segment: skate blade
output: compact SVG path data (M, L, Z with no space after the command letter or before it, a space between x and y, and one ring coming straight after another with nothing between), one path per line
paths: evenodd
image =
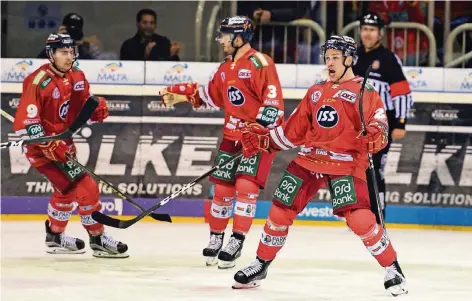
M60 247L47 247L46 252L46 253L51 254L55 254L53 255L60 254L83 254L87 251L85 249L77 250L72 250Z
M127 258L130 256L125 252L126 253L112 254L107 252L101 251L94 251L92 255L97 258L101 258L118 259Z
M261 284L261 280L256 280L247 284L243 284L241 283L235 282L232 287L234 289L247 289L256 288L260 286Z
M391 295L396 297L401 295L405 295L408 294L408 291L405 283L400 283L400 284L392 286L387 289L391 294Z
M219 260L218 263L218 269L229 269L235 267L236 263L236 259L235 261L225 261Z
M214 266L218 264L218 259L215 255L215 257L206 257L206 266L211 267L209 266Z

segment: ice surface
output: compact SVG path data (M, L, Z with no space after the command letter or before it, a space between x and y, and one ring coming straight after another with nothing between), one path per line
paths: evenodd
M383 288L384 271L369 254L356 236L345 228L310 227L292 226L286 245L269 269L269 275L261 287L251 290L231 290L234 273L254 259L261 231L261 226L254 226L246 240L243 255L233 270L219 270L215 267L206 267L201 253L208 241L208 226L203 224L183 224L139 223L125 230L107 229L110 234L129 245L130 259L93 259L90 249L84 255L51 255L44 252L44 226L42 222L20 222L4 221L1 228L1 301L78 300L82 301L97 300L165 301L169 300L252 300L256 301L275 300L285 301L298 300L343 300L394 300ZM410 294L400 300L419 300L423 301L446 300L472 300L472 260L470 255L472 248L472 233L423 230L393 230L389 231L408 282ZM71 222L67 232L88 241L87 235L78 222Z

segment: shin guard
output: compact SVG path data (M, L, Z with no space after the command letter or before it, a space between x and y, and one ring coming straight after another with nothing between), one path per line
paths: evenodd
M375 215L369 209L359 209L354 211L350 211L345 214L346 220L349 227L353 232L359 236L369 252L374 256L381 266L386 267L391 265L396 260L396 253L387 234L381 226L376 223Z
M289 228L292 224L297 214L294 210L287 208L280 207L276 205L272 204L270 210L268 218L264 227L257 251L257 256L263 260L268 261L273 260L278 252L284 245L288 234Z
M80 181L75 188L78 206L78 212L80 216L82 225L87 231L93 235L99 235L103 233L104 229L103 225L98 223L92 218L91 213L95 211L99 211L101 208L101 204L99 200L99 191L97 183L88 175L85 175Z
M214 192L214 196L212 202L210 210L211 215L209 219L210 230L213 232L220 233L224 232L227 226L232 213L233 201L236 191L234 187L220 184L215 184Z
M74 197L71 193L64 195L59 192L55 190L49 202L48 207L48 215L50 223L50 228L52 232L56 233L60 233L65 231L66 227L71 216L74 208L73 201L74 201Z
M252 224L256 211L256 204L259 193L259 185L244 178L239 178L241 179L236 180L235 189L236 187L236 201L234 213L233 232L239 233L245 235L247 234Z

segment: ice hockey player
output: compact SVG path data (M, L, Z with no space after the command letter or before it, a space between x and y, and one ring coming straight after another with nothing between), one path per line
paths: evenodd
M387 119L379 94L368 84L365 89L363 113L365 117L367 136L360 135L362 130L358 104L362 78L355 76L351 67L357 58L355 41L349 36L331 36L322 47L321 52L324 58L329 77L328 81L311 86L306 94L285 124L269 130L256 124L249 124L243 131L243 152L245 156L252 156L260 152L271 153L303 146L296 159L289 164L275 192L269 214L259 243L256 260L236 273L234 288L250 288L259 286L261 280L266 278L268 267L284 244L293 221L321 187L329 187L332 196L333 214L345 218L349 227L361 240L368 250L385 270L384 286L394 295L407 293L405 279L396 258L396 253L388 236L382 226L376 223L375 216L370 209L369 195L366 180L366 170L368 166L367 153L376 153L387 145L388 129Z
M250 43L254 33L253 22L246 17L236 16L223 19L220 25L217 39L227 56L207 86L199 86L195 83L178 84L162 90L163 100L166 105L172 105L179 102L187 101L192 103L194 107L206 106L224 108L225 118L223 137L215 163L220 164L241 150L241 129L246 122L254 122L265 128L274 128L282 123L284 106L282 92L275 65L269 57L251 48ZM215 184L209 224L210 228L210 242L203 252L208 266L216 265L220 268L230 268L235 266L235 260L240 256L245 236L250 229L256 210L256 203L260 190L264 188L275 155L267 152L248 157L244 157L239 161L229 164L224 168L212 174L209 180ZM224 233L233 210L233 199L235 199L233 227L233 232L226 246L222 249Z
M373 159L379 195L380 205L384 219L386 211L386 203L385 196L386 188L384 174L384 170L387 159L387 154L389 150L391 141L403 138L406 133L405 128L407 120L407 114L413 104L412 96L409 84L403 73L400 60L394 53L382 46L381 41L384 34L385 23L378 14L369 12L362 17L360 21L361 37L362 45L358 47L358 58L357 62L353 67L354 75L364 76L370 64L373 68L369 76L369 81L379 93L386 109L386 113L389 125L389 134L387 146L373 155ZM377 218L377 222L380 222L377 206L373 192L374 191L370 177L368 177L368 182L372 209Z
M66 158L65 153L75 155L76 149L72 139L61 141L52 141L48 143L26 146L25 154L32 166L51 182L55 189L49 202L48 209L49 218L46 222L46 240L47 252L53 254L78 254L85 253L85 244L83 240L65 235L65 230L74 207L73 201L78 202L78 211L83 227L88 231L90 246L95 257L118 258L128 257L127 250L127 245L115 240L104 232L104 226L94 221L91 216L92 212L101 209L98 185L85 171ZM74 40L67 34L50 34L46 42L46 52L50 62L42 66L25 78L23 85L23 89L14 123L14 131L24 139L28 137L33 138L61 133L70 126L91 94L84 73L72 66L78 55ZM91 117L91 122L102 122L108 115L108 107L104 98L99 97L99 105Z

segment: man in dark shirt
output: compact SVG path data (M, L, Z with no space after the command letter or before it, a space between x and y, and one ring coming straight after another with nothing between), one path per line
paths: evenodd
M157 15L152 9L142 9L137 14L136 18L138 30L135 36L123 42L120 52L120 60L135 60L158 61L178 61L180 60L178 56L179 48L171 45L170 41L167 37L159 35L155 33Z

